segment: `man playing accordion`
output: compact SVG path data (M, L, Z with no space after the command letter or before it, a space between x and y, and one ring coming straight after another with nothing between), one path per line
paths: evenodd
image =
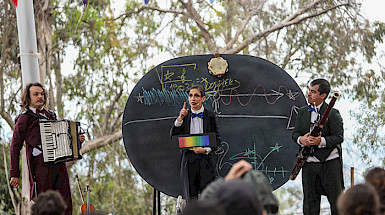
M29 83L25 88L22 98L21 106L26 111L16 119L11 145L10 152L11 159L10 174L11 178L10 183L13 187L18 187L20 175L19 164L20 151L22 148L24 140L26 144L26 154L29 172L30 190L30 199L47 190L58 190L67 204L66 214L72 214L72 201L67 168L65 163L55 163L51 162L45 163L43 161L43 156L41 146L41 142L39 122L41 119L52 120L57 120L54 112L45 109L47 98L47 94L45 88L39 83ZM81 143L84 142L84 135L79 135L79 139Z

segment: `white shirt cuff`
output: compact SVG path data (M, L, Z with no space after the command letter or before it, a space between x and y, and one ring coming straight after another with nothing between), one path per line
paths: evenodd
M177 119L176 119L174 123L175 128L176 127L180 127L182 125L183 121L183 120L179 122Z
M298 144L302 147L306 146L300 143L300 141L301 135L299 138L298 136L297 143Z
M321 148L327 147L326 146L326 139L323 137L321 137L321 142L318 147Z
M213 150L209 147L205 147L203 148L206 149L205 155L206 154L207 155Z

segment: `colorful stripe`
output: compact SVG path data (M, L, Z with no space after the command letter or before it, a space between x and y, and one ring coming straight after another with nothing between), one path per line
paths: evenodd
M197 136L179 137L178 139L179 143L179 147L181 148L192 147L204 147L209 146L209 135L205 136Z

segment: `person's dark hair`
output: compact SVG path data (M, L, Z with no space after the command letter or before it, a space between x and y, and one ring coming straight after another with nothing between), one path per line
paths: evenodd
M42 193L38 196L38 197L35 203L36 204L33 204L31 208L32 212L32 215L64 215L67 207L60 193L56 191L50 190L47 191Z
M194 200L192 201L186 205L186 207L182 210L181 215L199 215L203 214L208 215L226 215L226 214L223 208L219 205L218 205L213 201L207 200L209 201L198 201Z
M357 184L349 189L339 197L338 203L338 207L341 215L378 215L379 211L379 198L374 188L369 184Z
M327 93L326 94L325 100L328 96L328 93L329 95L331 89L330 84L327 80L323 79L317 79L313 80L310 84L310 86L313 86L318 85L319 87L318 91L319 91L322 96L323 93Z
M365 177L365 181L373 186L377 192L378 195L380 199L380 210L384 215L385 209L385 169L378 167L377 167L370 170Z
M228 215L236 214L238 215L245 214L262 215L264 210L261 203L258 198L253 191L253 187L248 183L240 179L234 179L227 181L218 188L214 196L217 201L219 205L223 206L223 207Z
M205 91L203 87L199 85L194 85L190 87L188 91L188 94L191 90L192 89L198 89L196 90L200 91L202 97L205 96Z
M44 95L44 99L43 108L46 104L47 100L47 93L43 85L37 82L33 83L28 83L25 88L21 99L21 103L20 105L24 110L28 110L29 108L30 103L31 99L30 94L30 88L33 86L41 87L43 89Z

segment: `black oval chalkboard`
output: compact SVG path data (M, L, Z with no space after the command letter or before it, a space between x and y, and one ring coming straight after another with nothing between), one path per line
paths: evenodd
M306 101L300 89L294 80L283 70L274 64L261 58L244 55L220 55L228 62L228 72L219 78L209 74L208 63L214 55L199 55L176 58L165 62L155 67L140 80L131 93L125 107L123 119L123 138L126 151L134 167L144 180L157 189L164 193L175 197L182 193L180 175L180 160L181 156L177 146L172 143L169 136L170 129L184 103L188 101L186 90L195 83L204 86L207 93L204 107L218 113L218 122L222 143L220 147L216 152L218 156L217 171L217 176L224 176L234 163L242 159L249 161L256 169L265 173L274 189L278 188L287 181L296 160L295 155L298 149L297 145L293 142L291 136L296 116L296 110L300 107L306 105Z

